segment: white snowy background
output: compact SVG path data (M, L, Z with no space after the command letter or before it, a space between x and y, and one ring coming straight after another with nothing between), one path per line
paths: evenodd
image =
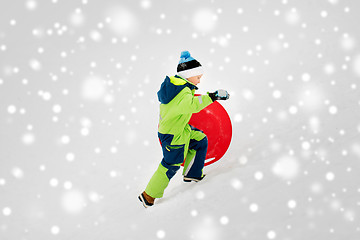
M181 0L136 0L112 1L90 0L0 0L0 240L75 239L197 239L201 240L238 239L256 240L263 239L300 240L306 239L347 240L360 239L360 30L360 2L353 0ZM222 88L230 91L231 99L221 103L227 110L233 122L233 140L227 153L220 161L206 168L207 178L201 183L183 183L180 171L171 182L163 197L150 209L144 209L137 199L160 162L162 155L157 137L158 103L156 93L166 75L175 75L181 50L188 50L206 69L200 87L201 93Z

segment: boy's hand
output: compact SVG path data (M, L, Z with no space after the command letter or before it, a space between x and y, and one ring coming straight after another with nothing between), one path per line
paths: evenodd
M208 94L214 103L215 100L225 100L229 99L230 95L226 90L219 89L212 93L208 93Z

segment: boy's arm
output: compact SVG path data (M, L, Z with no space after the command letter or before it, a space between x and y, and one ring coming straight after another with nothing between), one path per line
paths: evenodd
M214 101L208 96L210 95L205 95L193 96L191 90L187 88L185 88L180 92L178 97L180 98L178 105L178 110L182 113L195 113L199 112L206 107L212 103Z

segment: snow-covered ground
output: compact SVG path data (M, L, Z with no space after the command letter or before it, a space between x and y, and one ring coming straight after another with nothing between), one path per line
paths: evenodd
M97 0L36 0L10 1L0 0L0 240L67 239L71 240L120 239L190 239L202 240L237 239L257 240L262 239L300 240L309 239L360 240L359 210L360 206L360 55L359 2L347 0L247 0L240 1L150 0L105 1ZM200 183L183 183L179 172L171 182L163 197L151 209L144 209L136 198L146 185L162 157L157 135L158 105L156 93L165 76L175 74L181 50L188 50L206 69L199 91L203 92L224 88L230 92L231 100L222 103L231 117L233 125L233 140L227 153L220 161L206 168L207 177Z

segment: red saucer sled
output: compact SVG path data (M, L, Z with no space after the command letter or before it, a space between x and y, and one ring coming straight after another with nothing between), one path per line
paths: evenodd
M207 135L208 141L208 148L205 162L205 166L209 165L219 160L226 152L230 144L232 136L232 127L230 118L227 112L221 104L215 101L204 109L198 113L193 114L189 122L189 124L203 131Z

